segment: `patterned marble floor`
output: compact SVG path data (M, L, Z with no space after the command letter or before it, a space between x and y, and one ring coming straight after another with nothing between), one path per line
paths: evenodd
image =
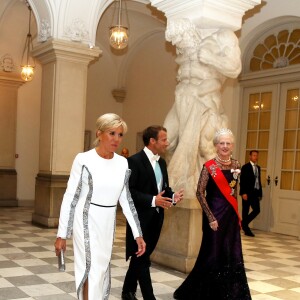
M25 208L0 208L0 300L8 300L12 299L25 300L35 299L40 300L70 300L76 298L74 285L73 258L71 243L66 254L66 272L57 272L57 259L54 254L54 242L56 230L42 228L31 224L31 218L32 210ZM293 237L256 231L256 238L243 237L243 248L248 280L253 300L293 300L300 299L300 241ZM110 300L120 299L121 290L125 273L127 269L127 263L124 258L124 245L125 229L123 217L118 217L117 229L112 258L112 287ZM180 284L186 275L182 273L153 264L151 271L155 293L158 300L172 299L172 293ZM140 292L138 291L138 299L142 299Z

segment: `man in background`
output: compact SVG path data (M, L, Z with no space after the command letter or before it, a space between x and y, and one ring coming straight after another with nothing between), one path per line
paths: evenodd
M125 147L124 147L121 152L121 156L125 157L126 158L130 157L129 156L129 150Z
M255 150L251 150L249 158L251 158L249 162L242 166L240 178L240 194L242 198L242 228L245 234L245 235L253 237L255 236L249 227L249 223L260 213L260 201L262 197L261 172L260 166L257 165L259 151ZM252 210L249 214L250 206Z

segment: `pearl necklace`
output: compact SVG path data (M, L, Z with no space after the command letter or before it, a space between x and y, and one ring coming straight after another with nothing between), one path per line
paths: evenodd
M224 160L222 159L217 155L216 154L217 159L221 162L223 163L227 163L231 161L231 157L229 157L229 158Z

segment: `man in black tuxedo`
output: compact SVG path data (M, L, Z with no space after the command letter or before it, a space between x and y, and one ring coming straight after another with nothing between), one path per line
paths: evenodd
M250 161L242 166L240 178L240 194L242 198L242 228L245 234L245 235L254 237L255 236L249 227L249 223L260 213L260 200L262 196L261 173L260 166L257 165L259 151L255 150L250 150ZM250 206L252 210L250 214L249 213Z
M183 199L183 189L176 193L169 187L167 169L165 160L159 156L165 153L169 143L167 139L167 130L161 126L150 126L144 130L143 135L144 149L132 156L128 158L129 167L132 171L129 181L129 187L139 218L144 239L146 243L146 251L143 256L138 257L134 254L137 252L137 247L130 228L127 223L126 236L126 261L131 257L129 267L124 282L122 296L122 300L133 300L137 299L135 296L137 286L138 281L142 294L144 300L155 300L150 274L150 256L155 248L158 241L163 223L164 215L164 209L169 209Z

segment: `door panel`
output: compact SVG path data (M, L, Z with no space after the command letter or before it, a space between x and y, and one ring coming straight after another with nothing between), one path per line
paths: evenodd
M273 84L248 88L243 89L243 108L242 117L244 121L241 125L241 142L242 144L240 157L246 158L242 163L247 162L250 149L255 149L259 150L259 164L262 170L263 198L261 202L261 214L253 221L253 227L258 229L296 236L300 237L300 81Z
M243 106L242 119L246 120L241 123L242 130L241 141L241 153L240 157L244 157L244 160L240 162L243 164L249 161L249 152L254 149L259 151L259 159L258 163L261 168L261 178L263 189L263 197L261 203L261 212L253 222L253 227L262 230L269 231L271 226L272 190L272 181L268 182L268 175L271 179L272 170L274 162L274 145L276 133L276 114L278 107L276 100L278 96L278 86L276 84L264 86L245 88L243 92Z
M274 169L274 181L277 177L277 184L273 185L273 193L272 199L274 215L274 221L270 230L280 233L299 236L300 218L300 105L299 101L300 89L300 81L281 84L280 89L279 114L277 131L279 136L275 145L276 151Z

